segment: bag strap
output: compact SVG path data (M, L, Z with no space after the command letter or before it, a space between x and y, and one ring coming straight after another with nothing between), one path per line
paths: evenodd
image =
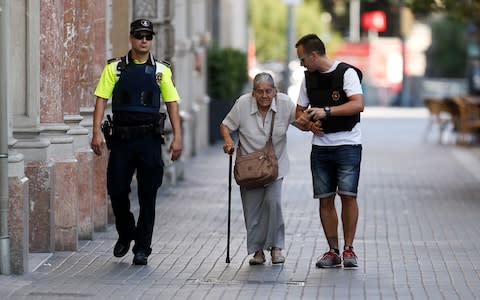
M273 132L275 117L275 111L272 111L272 120L270 132L270 140L272 137Z
M272 143L273 146L273 144L272 138L274 125L275 117L275 111L272 111L272 119L270 131L269 140L268 139L267 143Z

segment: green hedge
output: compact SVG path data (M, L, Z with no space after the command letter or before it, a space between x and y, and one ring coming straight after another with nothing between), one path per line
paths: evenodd
M468 43L466 33L467 29L464 24L446 19L435 20L431 25L432 33L432 43L426 52L427 63L426 70L426 76L431 77L441 77L462 78L466 76L467 72L467 52Z
M212 100L233 101L241 94L244 86L248 79L247 68L247 61L246 54L239 50L231 48L223 48L213 47L208 50L207 63L208 74L207 85L208 93Z

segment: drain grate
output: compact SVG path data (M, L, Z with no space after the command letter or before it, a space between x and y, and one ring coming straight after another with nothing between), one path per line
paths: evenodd
M74 297L83 298L92 297L95 295L91 294L78 293L60 292L31 292L27 295L32 296L39 296L58 297Z
M191 279L187 280L187 283L191 284L210 285L231 285L254 284L266 284L264 285L271 284L269 285L284 284L290 286L296 286L301 287L305 286L305 281L275 281L249 280L245 281L235 280L228 281L222 280L224 281L211 278L206 278L208 279Z
M305 281L290 281L286 282L286 285L291 286L301 286L301 287L305 286Z
M212 285L217 284L222 284L222 282L221 282L216 279L210 279L206 278L208 279L190 279L186 281L192 284L208 284ZM229 282L225 282L225 284L227 283Z

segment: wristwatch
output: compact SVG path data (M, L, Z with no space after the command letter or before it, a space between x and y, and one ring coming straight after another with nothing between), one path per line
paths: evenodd
M331 107L327 106L326 106L323 108L326 114L325 117L326 119L330 117L331 115Z

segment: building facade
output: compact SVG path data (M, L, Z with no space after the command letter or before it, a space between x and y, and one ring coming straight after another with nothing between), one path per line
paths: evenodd
M184 140L184 152L179 162L167 163L164 185L173 185L181 179L186 164L199 150L208 146L208 108L206 52L213 40L223 47L247 48L247 1L221 0L94 0L90 1L72 0L0 0L0 100L0 269L1 274L28 272L30 253L78 250L78 240L92 239L94 231L104 231L113 220L105 182L107 156L95 157L89 146L91 136L92 116L95 99L93 93L100 74L108 58L124 55L129 50L128 37L129 25L132 20L145 17L153 21L157 33L153 49L157 59L171 61L176 85L182 98L180 105Z

